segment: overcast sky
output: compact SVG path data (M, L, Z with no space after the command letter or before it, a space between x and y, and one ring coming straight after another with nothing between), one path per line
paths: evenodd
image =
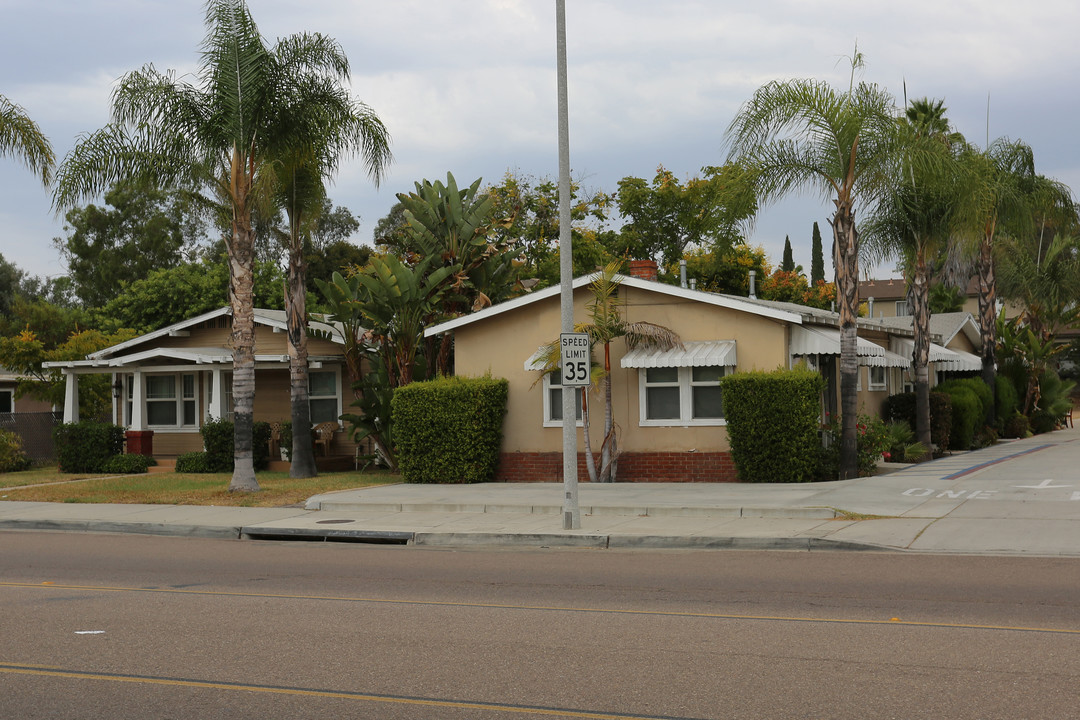
M843 59L857 42L868 61L861 78L887 87L901 104L905 80L909 98L943 97L953 124L972 141L985 144L989 101L989 137L1021 138L1034 147L1037 170L1080 190L1080 144L1077 140L1080 5L1074 1L910 0L900 3L835 0L724 2L717 0L567 0L571 166L584 187L614 192L619 179L630 174L650 178L661 163L683 179L725 159L724 132L739 107L761 84L776 79L813 76L846 86L848 67ZM345 164L329 194L362 218L355 242L370 244L373 224L390 209L396 192L409 191L417 179L443 179L450 170L462 185L478 178L495 183L509 170L540 178L557 176L557 149L554 0L249 0L252 15L268 40L300 31L319 31L341 42L353 66L351 91L380 115L392 135L395 162L381 188L374 188L358 163ZM202 0L0 0L0 94L27 109L63 158L79 135L107 124L110 88L120 76L147 63L184 74L195 69L204 32ZM63 222L51 213L49 194L22 165L0 157L0 253L30 274L53 276L66 272L50 240L63 234ZM794 198L763 209L750 238L779 263L785 234L791 237L796 262L809 268L811 227L816 220L827 237L829 206L816 196Z

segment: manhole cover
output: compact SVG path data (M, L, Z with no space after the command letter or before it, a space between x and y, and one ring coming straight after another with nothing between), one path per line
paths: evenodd
M343 524L352 523L356 520L349 519L330 519L328 520L316 521L316 524Z

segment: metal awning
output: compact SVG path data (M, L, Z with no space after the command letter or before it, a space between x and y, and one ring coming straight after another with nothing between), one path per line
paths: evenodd
M909 358L897 354L886 350L883 355L871 355L859 357L858 362L859 366L874 367L881 367L906 369L910 368L911 363Z
M791 332L790 355L795 356L822 355L840 355L840 333L839 329L814 326L791 326ZM884 356L886 349L862 337L857 337L857 355L861 357L874 356Z
M656 349L637 349L629 351L622 357L620 365L625 368L691 367L714 366L734 367L736 363L736 340L707 341L685 342L683 348L674 348L664 351Z
M979 356L963 351L946 348L934 343L930 343L928 360L935 364L935 369L947 372L956 372L977 371L982 369L982 361ZM914 349L914 340L905 338L893 338L892 342L893 350L911 356Z

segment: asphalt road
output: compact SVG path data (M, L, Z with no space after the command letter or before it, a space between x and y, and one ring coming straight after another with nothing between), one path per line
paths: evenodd
M0 532L0 717L6 718L702 718L1075 718L1080 705L1080 560L806 552L528 550L464 551L334 544L272 543L56 533Z

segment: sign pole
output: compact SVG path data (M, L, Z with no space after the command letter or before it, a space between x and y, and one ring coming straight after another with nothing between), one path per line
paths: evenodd
M561 333L573 333L573 270L571 238L571 194L569 148L565 16L565 0L556 0L558 103L559 227ZM564 499L563 504L563 529L580 529L580 516L578 497L576 404L575 399L577 387L563 386L562 393Z

